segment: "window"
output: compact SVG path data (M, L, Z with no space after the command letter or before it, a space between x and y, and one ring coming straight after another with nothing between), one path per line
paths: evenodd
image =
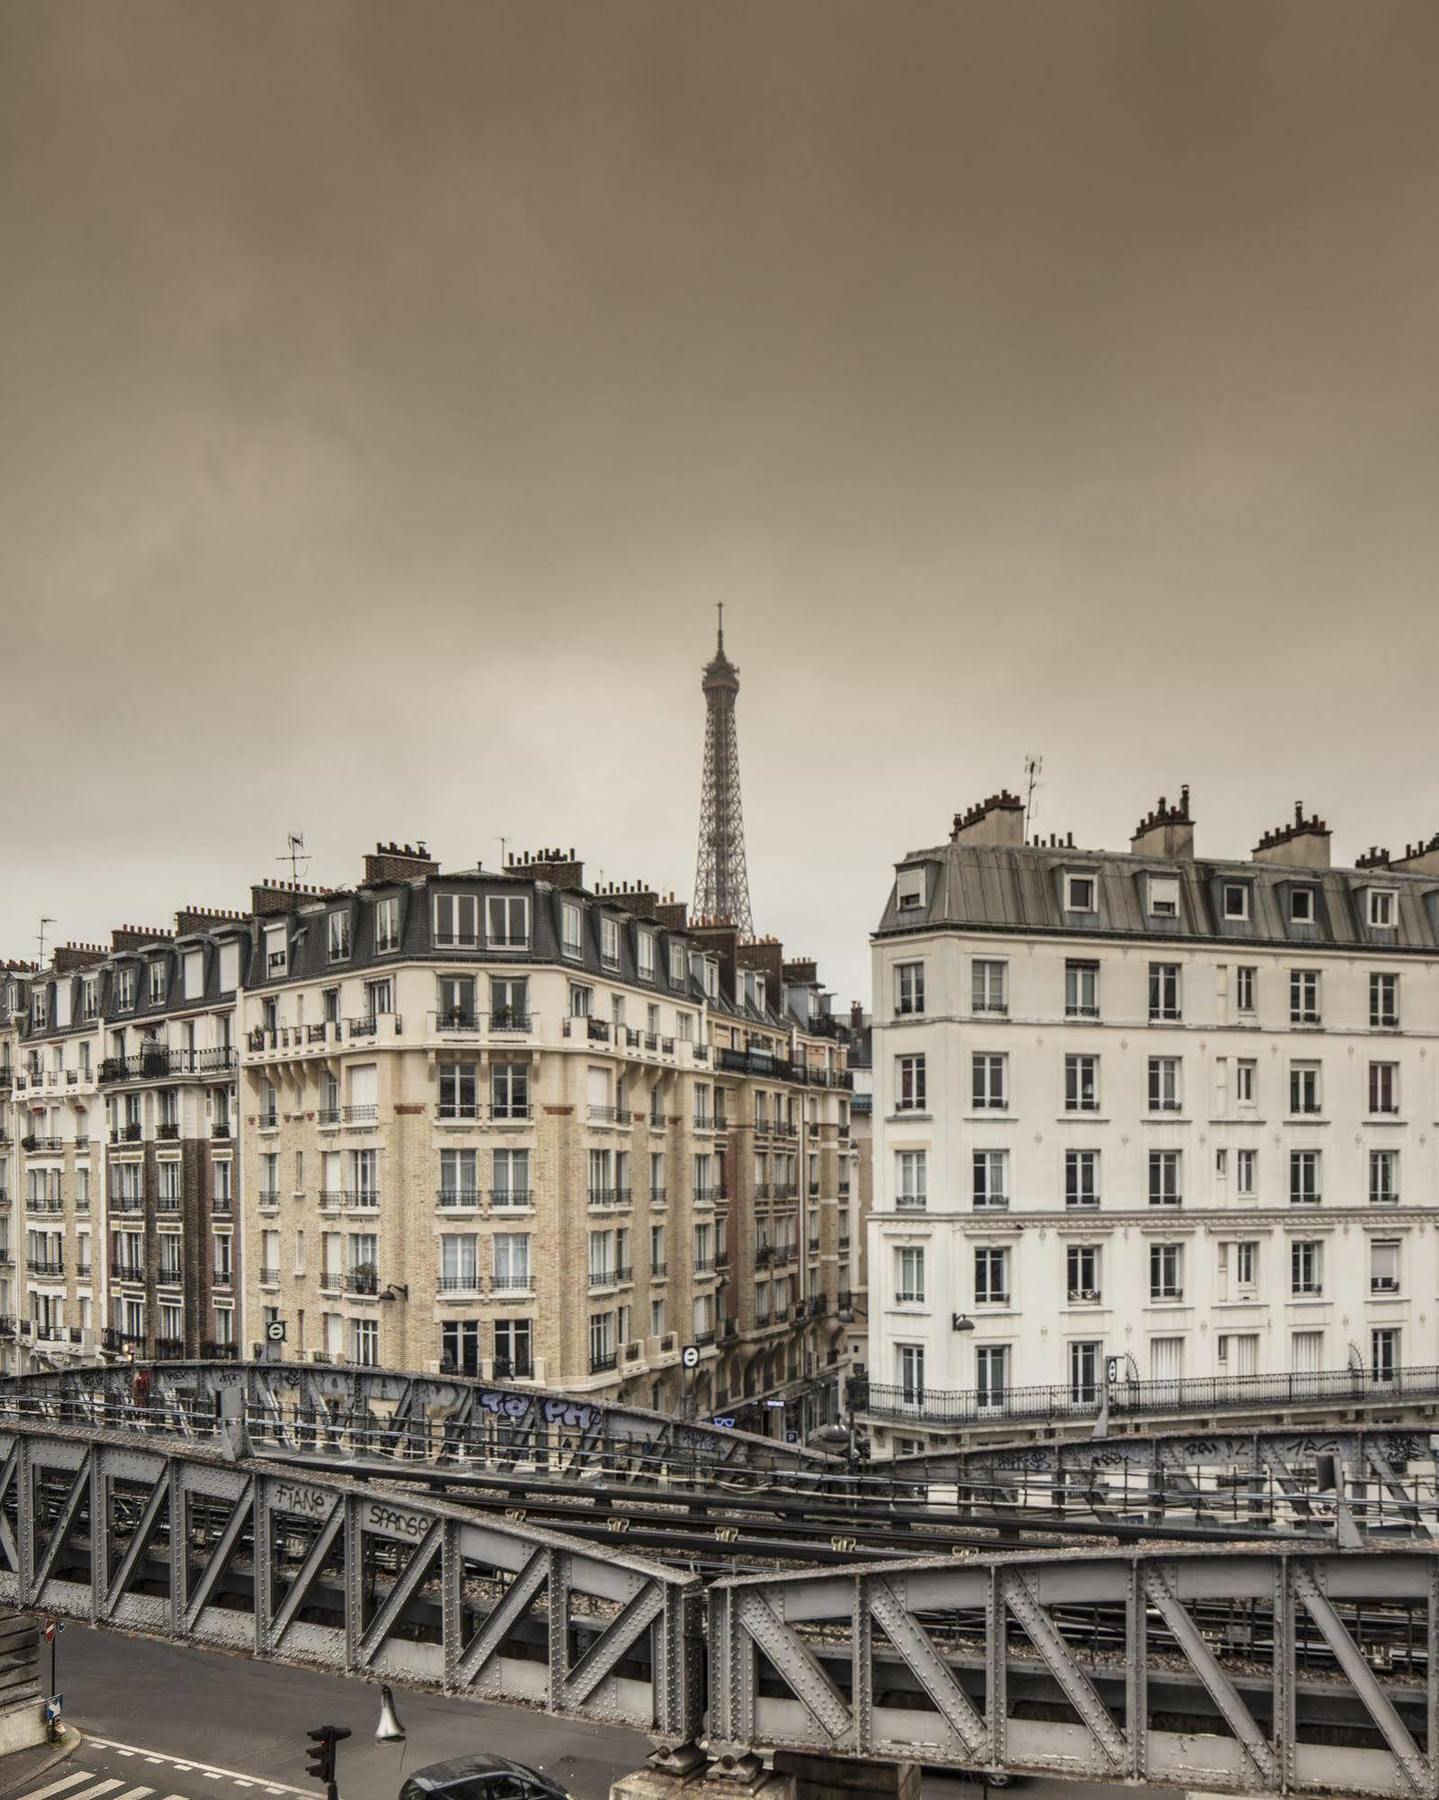
M1066 1252L1067 1292L1070 1303L1086 1303L1099 1302L1101 1295L1099 1272L1100 1266L1100 1249L1094 1245L1070 1245Z
M1091 874L1066 874L1064 878L1064 907L1067 912L1093 913L1096 908L1096 878Z
M437 947L478 947L478 912L477 897L472 894L439 893L434 896L434 942Z
M495 1150L492 1157L492 1202L496 1208L529 1205L531 1189L529 1150Z
M1291 1370L1296 1373L1318 1373L1324 1367L1324 1335L1322 1331L1302 1331L1291 1334Z
M1259 1244L1253 1240L1245 1240L1233 1244L1235 1298L1251 1297L1257 1292ZM1221 1256L1231 1246L1221 1246Z
M615 1317L613 1312L591 1315L589 1322L590 1367L593 1372L614 1368L616 1361L616 1346Z
M1072 1341L1068 1348L1070 1391L1071 1402L1080 1405L1093 1405L1099 1400L1099 1380L1102 1346L1099 1341Z
M1367 891L1367 914L1369 926L1375 929L1391 929L1395 926L1397 917L1397 896L1395 890L1372 888Z
M582 908L576 903L566 900L562 905L562 952L565 957L578 961L583 955L583 921Z
M1369 1201L1373 1204L1395 1204L1399 1197L1399 1151L1390 1149L1379 1149L1369 1151Z
M479 1109L477 1093L478 1065L473 1062L446 1062L440 1064L438 1070L438 1117L442 1120L471 1120L477 1118Z
M529 1233L511 1232L495 1233L492 1242L493 1268L493 1285L497 1292L528 1291L532 1284L531 1237Z
M669 947L669 970L671 986L686 987L688 972L688 960L686 948L682 943L674 942Z
M1221 908L1224 919L1234 921L1247 921L1250 915L1250 892L1248 884L1243 882L1224 882L1221 888Z
M1322 1243L1315 1240L1296 1240L1291 1243L1291 1294L1295 1297L1316 1297L1322 1295Z
M1312 924L1315 919L1315 892L1311 887L1293 887L1290 892L1289 918L1292 923L1301 924Z
M492 1030L527 1030L529 1026L529 996L528 979L524 977L492 977L490 983L490 1024Z
M83 1020L92 1021L98 1017L98 980L92 976L83 978L81 985L81 1016Z
M1224 1374L1245 1377L1257 1374L1258 1356L1258 1338L1256 1334L1235 1334L1225 1333L1218 1336L1216 1342L1216 1359Z
M896 1057L897 1089L896 1110L901 1111L924 1111L926 1106L926 1074L925 1057L921 1055Z
M976 1403L980 1409L998 1409L1006 1403L1008 1385L1009 1349L1007 1345L980 1346L976 1352Z
M972 962L972 1008L975 1013L1002 1015L1007 1014L1007 965L1003 960L977 959Z
M925 872L923 868L911 868L898 871L896 887L896 907L901 913L921 910L925 904L926 887Z
M127 965L117 969L115 973L115 1005L118 1010L132 1010L135 1003L135 969ZM45 1021L44 990L37 990L33 998L39 1015L36 1023L43 1025ZM281 970L284 966L283 927L282 925L280 941ZM269 934L267 929L267 950L270 949Z
M379 1321L372 1319L358 1319L351 1322L351 1361L360 1366L377 1366L379 1362Z
M925 1351L922 1345L898 1344L896 1348L896 1375L903 1402L908 1405L922 1406L925 1398Z
M1180 965L1172 963L1150 963L1149 968L1149 1017L1151 1021L1160 1022L1178 1021L1182 1017L1180 997Z
M896 1249L895 1257L896 1271L896 1301L900 1304L923 1304L926 1298L925 1281L925 1253L923 1247L902 1246Z
M1257 970L1254 966L1242 965L1235 968L1235 1001L1237 1013L1252 1014L1256 1011L1257 991Z
M1396 1327L1375 1328L1371 1332L1371 1367L1374 1380L1392 1380L1400 1368L1400 1333Z
M475 1206L478 1198L477 1173L477 1154L474 1150L458 1149L442 1149L440 1153L440 1179L439 1202L441 1206L450 1207Z
M655 969L655 934L651 931L642 928L638 931L636 940L637 956L637 971L640 979L650 981L654 979Z
M604 967L613 970L620 966L620 927L617 919L602 914L601 919L601 960Z
M992 1150L974 1150L973 1155L973 1204L976 1209L1005 1209L1008 1205L1008 1152L1002 1149Z
M340 1016L340 989L336 987L330 987L322 990L323 1019L327 1023L338 1024Z
M1320 990L1320 971L1295 969L1290 971L1290 1000L1291 1024L1318 1025L1321 1021Z
M1150 1293L1152 1301L1170 1301L1183 1299L1183 1246L1178 1244L1157 1243L1150 1246Z
M391 895L378 899L375 908L375 950L378 955L399 949L399 897Z
M1369 977L1369 1020L1371 1028L1396 1028L1399 1022L1398 990L1399 978L1397 974L1372 972Z
M1237 1195L1244 1197L1253 1197L1256 1191L1257 1169L1257 1151L1251 1148L1236 1150L1235 1167L1235 1190Z
M1252 1107L1257 1101L1257 1061L1253 1059L1238 1059L1235 1065L1235 1093L1236 1103L1241 1106Z
M1099 1017L1098 992L1099 964L1092 961L1067 960L1065 967L1065 1016L1072 1018Z
M496 1320L494 1341L495 1351L495 1373L497 1377L510 1375L529 1378L532 1374L532 1319Z
M1290 1065L1290 1111L1294 1114L1318 1115L1322 1106L1320 1085L1321 1065L1313 1062L1295 1062Z
M895 1009L897 1014L921 1014L925 1011L924 990L924 962L907 962L895 965L895 982L896 986Z
M1148 1154L1149 1205L1154 1206L1176 1206L1182 1204L1181 1151L1171 1149L1151 1149Z
M1157 917L1177 917L1179 909L1179 878L1174 875L1150 875L1147 879L1148 912Z
M896 1207L900 1210L924 1211L927 1204L927 1153L922 1150L896 1152Z
M498 1063L491 1066L492 1117L496 1119L528 1119L530 1112L529 1063Z
M1009 1304L1009 1251L1007 1247L982 1247L975 1250L975 1304Z
M977 1053L972 1056L972 1093L974 1110L1003 1110L1007 1108L1007 1056L1003 1054Z
M1093 1055L1065 1055L1065 1112L1097 1112L1099 1108L1098 1086L1099 1058Z
M1099 1182L1099 1152L1095 1150L1065 1150L1065 1199L1067 1208L1097 1207L1100 1201Z
M488 947L493 949L526 950L530 944L529 897L522 894L494 894L486 896L486 934Z
M1150 1057L1148 1061L1148 1102L1150 1111L1178 1113L1181 1109L1181 1059L1173 1057Z
M1370 1062L1368 1072L1368 1100L1370 1113L1380 1115L1397 1115L1399 1111L1398 1082L1399 1066L1394 1062Z
M159 961L149 963L149 1004L154 1005L162 1005L166 999L167 981L167 965Z
M1321 1154L1319 1150L1295 1150L1290 1152L1290 1204L1315 1204L1321 1200L1320 1182Z
M327 941L328 957L331 962L346 960L351 956L351 939L350 916L348 910L342 909L329 912L327 918Z
M1370 1292L1377 1295L1396 1294L1399 1290L1399 1267L1400 1245L1399 1240L1372 1240L1370 1246Z

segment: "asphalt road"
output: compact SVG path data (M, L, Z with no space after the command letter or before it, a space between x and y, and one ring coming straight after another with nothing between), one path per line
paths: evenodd
M376 1744L379 1686L221 1653L179 1647L70 1622L60 1640L57 1684L64 1697L65 1715L88 1739L77 1761L100 1775L155 1788L157 1800L247 1800L231 1776L256 1784L248 1800L266 1800L262 1789L272 1782L323 1800L323 1790L305 1774L306 1730L328 1723L349 1727L354 1735L339 1748L341 1800L395 1800L403 1778L425 1764L476 1751L507 1755L543 1769L581 1800L604 1800L613 1779L642 1765L652 1746L646 1738L632 1732L575 1724L527 1711L396 1689L396 1706L409 1737L404 1745ZM180 1761L151 1765L108 1747L116 1744ZM123 1785L96 1800L124 1800Z

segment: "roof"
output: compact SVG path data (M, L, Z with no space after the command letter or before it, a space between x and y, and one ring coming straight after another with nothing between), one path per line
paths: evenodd
M1431 955L1439 948L1439 876L1397 871L1386 866L1362 869L1312 869L1273 863L1170 858L1057 846L1003 846L951 843L907 855L898 866L901 871L923 866L928 872L923 905L902 910L897 906L898 880L890 894L875 936L882 937L941 929L1180 941L1211 941L1327 948L1368 948ZM1147 875L1177 877L1178 907L1174 917L1159 917L1148 910ZM1096 877L1096 906L1089 914L1065 910L1065 874L1087 874ZM1366 891L1377 887L1397 894L1395 926L1386 929L1369 924ZM1237 882L1249 887L1247 919L1224 917L1223 888ZM1289 894L1296 886L1315 890L1312 925L1291 920Z

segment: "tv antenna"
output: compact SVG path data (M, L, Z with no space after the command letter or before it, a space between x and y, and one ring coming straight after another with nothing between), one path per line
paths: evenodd
M1027 842L1031 834L1035 812L1035 794L1041 784L1040 779L1043 766L1042 755L1028 754L1025 759L1024 769L1025 783L1024 836Z
M287 834L287 852L275 860L291 863L292 884L298 887L302 863L307 866L312 857L305 851L304 834L293 831Z
M40 968L44 969L46 952L45 943L47 926L57 921L51 916L41 916L39 923L39 931L37 935L38 953L38 963Z

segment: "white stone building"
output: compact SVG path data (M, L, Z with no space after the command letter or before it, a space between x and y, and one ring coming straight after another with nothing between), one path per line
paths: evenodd
M1330 868L1328 828L1301 811L1243 861L1197 861L1187 793L1142 822L1127 855L1024 840L1022 802L1003 793L956 817L949 842L905 856L873 943L875 1184L870 1230L869 1423L877 1456L921 1447L1015 1416L1097 1412L1108 1381L1183 1401L1193 1377L1225 1383L1225 1395L1319 1393L1340 1382L1389 1383L1396 1371L1439 1363L1439 837L1395 860L1376 850L1349 869Z

